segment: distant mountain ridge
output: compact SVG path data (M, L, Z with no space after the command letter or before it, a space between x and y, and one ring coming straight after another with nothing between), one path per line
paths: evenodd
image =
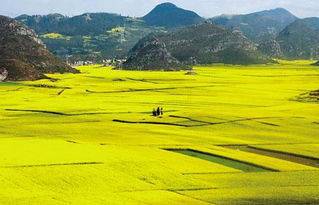
M80 15L69 17L60 14L38 15L21 15L15 18L17 20L24 23L24 24L33 29L39 34L48 33L59 33L65 35L93 35L102 34L115 27L122 27L129 23L135 19L143 20L147 26L173 28L191 25L198 23L204 20L204 19L194 12L180 8L170 3L164 3L157 6L145 16L140 18L125 17L121 15L109 13L87 13Z
M164 3L158 5L145 16L140 18L125 17L120 15L107 13L87 13L71 17L64 16L60 14L52 14L43 16L37 15L33 16L23 15L15 18L36 31L44 42L53 53L71 62L84 60L100 62L104 59L118 58L122 59L127 57L129 51L138 41L151 33L169 32L184 27L190 27L208 21L231 30L245 36L251 41L255 43L258 51L272 58L279 58L298 59L305 58L318 59L318 32L319 24L316 18L299 19L288 11L282 8L262 11L249 14L237 15L222 15L206 20L194 12L180 8L171 3ZM198 31L192 35L199 35L203 31Z
M152 26L156 26L169 28L173 28L192 25L195 24L202 22L204 19L194 12L180 8L175 5L171 3L164 3L155 7L155 8L142 18L146 23L147 25Z
M224 15L215 17L209 20L215 24L223 26L230 29L237 29L241 31L249 38L257 42L262 39L271 37L273 38L288 25L298 19L297 17L292 14L288 11L282 8L278 8L276 9L268 10L242 15Z
M33 31L27 28L15 20L4 16L0 16L0 72L6 74L5 80L34 80L43 78L45 73L54 73L56 72L61 73L70 72L74 73L79 72L72 68L51 54L46 48L42 42ZM4 78L3 74L1 78Z
M115 14L105 13L86 13L81 15L70 17L64 16L60 14L38 15L28 16L30 15L22 15L15 18L17 20L24 23L24 24L33 29L39 34L48 33L57 33L65 35L84 35L99 34L104 33L108 30L114 27L124 26L125 22L130 20L130 18Z

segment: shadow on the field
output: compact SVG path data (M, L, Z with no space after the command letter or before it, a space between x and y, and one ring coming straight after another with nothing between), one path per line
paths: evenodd
M54 111L42 110L24 109L5 109L5 111L16 112L22 112L37 113L48 114L64 116L79 116L96 115L103 115L120 114L129 114L134 112L97 112L79 113L67 113ZM141 113L142 114L147 112L135 112L137 113Z

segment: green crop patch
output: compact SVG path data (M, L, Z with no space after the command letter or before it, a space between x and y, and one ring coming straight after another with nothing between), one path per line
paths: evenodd
M15 86L22 85L20 83L12 82L0 82L0 86Z
M242 151L253 153L257 154L271 157L296 163L314 167L319 168L319 159L312 157L299 155L297 154L280 151L253 147L251 146L242 146L238 145L240 146L225 146L225 147Z
M165 149L165 150L174 152L197 158L215 163L221 164L221 165L229 167L240 170L244 172L260 172L275 171L273 170L261 167L251 164L247 163L221 156L215 155L209 153L205 153L200 151L189 149Z

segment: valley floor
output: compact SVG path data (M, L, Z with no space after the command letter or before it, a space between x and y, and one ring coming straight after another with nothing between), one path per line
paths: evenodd
M319 204L319 104L314 100L309 101L300 99L301 95L319 89L319 69L307 62L283 62L278 65L248 66L234 66L216 65L195 68L196 75L185 75L185 72L146 72L118 71L98 66L80 67L82 74L49 75L57 81L43 80L33 82L7 83L0 83L0 204L135 204L232 204ZM164 108L164 117L153 117L150 112L159 106Z

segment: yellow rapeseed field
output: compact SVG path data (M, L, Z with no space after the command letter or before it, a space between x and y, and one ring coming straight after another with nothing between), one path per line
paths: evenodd
M78 67L82 74L58 74L48 75L53 78L31 82L12 82L0 83L0 204L77 204L133 204L183 205L236 204L319 204L319 103L300 101L298 96L319 89L319 67L311 66L309 61L279 61L279 64L246 66L216 65L194 67L194 75L186 75L184 71L176 72L139 72L114 70L110 67L103 67L99 65ZM152 117L153 108L163 107L163 117ZM250 166L260 171L246 171L239 166Z

